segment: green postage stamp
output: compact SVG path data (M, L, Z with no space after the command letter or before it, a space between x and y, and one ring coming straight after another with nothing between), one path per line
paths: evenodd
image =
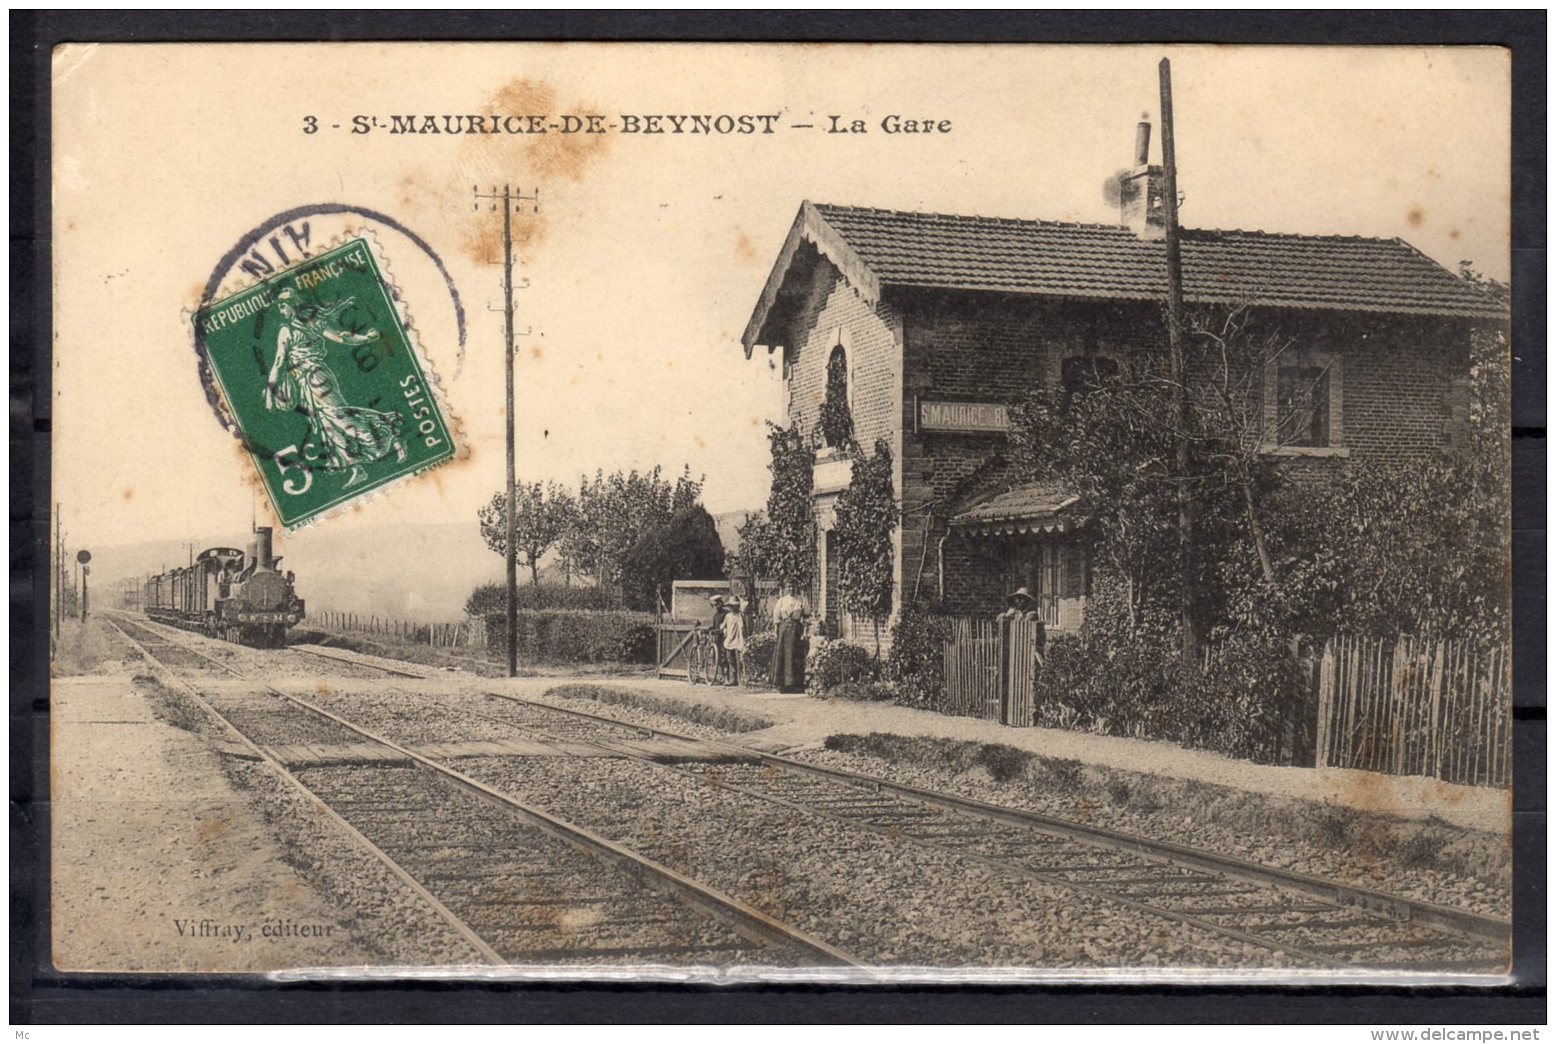
M198 341L281 523L291 529L400 478L450 460L455 452L451 431L367 239L357 237L201 309L194 316Z

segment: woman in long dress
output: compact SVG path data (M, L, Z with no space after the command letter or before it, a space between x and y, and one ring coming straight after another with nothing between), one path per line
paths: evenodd
M771 677L781 694L803 692L805 687L803 639L807 610L804 602L785 586L773 607L773 616L776 626L776 639L772 656Z
M378 339L376 328L358 334L340 329L330 321L352 303L352 298L314 311L306 319L299 313L294 289L285 287L278 295L278 310L283 320L265 394L265 405L270 410L296 408L309 419L311 443L324 471L350 471L344 487L352 486L366 479L362 467L387 457L392 451L400 462L407 456L401 429L405 423L401 413L348 405L327 358L329 343L352 347Z

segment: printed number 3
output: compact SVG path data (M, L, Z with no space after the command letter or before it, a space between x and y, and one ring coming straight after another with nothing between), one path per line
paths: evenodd
M274 460L283 477L291 470L299 470L302 475L301 485L294 485L294 478L284 478L282 489L290 495L301 495L310 488L313 480L312 471L301 459L296 443L274 453Z
M317 132L317 117L309 115L304 117L304 130L306 134L312 134Z

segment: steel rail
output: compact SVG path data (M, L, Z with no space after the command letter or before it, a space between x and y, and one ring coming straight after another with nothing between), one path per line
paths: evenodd
M567 742L594 747L607 754L636 760L715 788L811 816L892 841L908 841L921 847L977 863L998 872L1017 875L1177 922L1260 948L1295 955L1331 968L1345 968L1347 963L1327 954L1284 943L1112 891L1106 886L1120 883L1078 881L1039 871L1017 863L973 852L944 841L888 826L882 826L810 803L717 779L674 765L668 765L647 755L603 741L565 737ZM506 724L552 740L563 738L539 728L490 715L475 715L481 718Z
M501 955L382 849L326 803L271 754L254 742L209 703L201 693L160 660L139 641L128 633L116 620L109 618L108 622L155 668L196 703L207 716L227 731L256 758L304 796L315 811L320 811L349 837L378 860L484 958L494 964L506 963Z
M486 689L485 695L650 736L714 746L744 760L784 768L806 775L870 789L945 810L1030 829L1112 849L1127 851L1154 861L1201 870L1258 885L1299 893L1340 907L1361 909L1453 934L1505 944L1511 937L1511 922L1499 918L1318 877L1156 839L1145 838L1032 811L1016 809L894 781L865 773L816 765L722 740L710 740ZM328 658L398 674L407 673L364 660L330 654ZM439 676L431 672L413 677L429 678ZM325 655L308 648L313 655Z
M609 862L647 884L657 885L675 894L682 903L730 926L740 935L762 944L794 947L828 963L862 968L865 963L854 956L718 890L712 888L583 827L556 816L352 722L305 699L248 676L237 669L182 642L166 637L163 639L239 677L255 683L278 696L338 724L445 777L591 856Z

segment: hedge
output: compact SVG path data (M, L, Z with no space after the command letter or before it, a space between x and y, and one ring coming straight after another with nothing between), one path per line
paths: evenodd
M522 583L516 588L517 604L520 611L561 609L572 610L614 610L622 608L615 592L597 587L565 586L550 584L533 585ZM504 613L506 609L507 589L503 582L484 584L474 589L467 600L465 608L466 614L473 617Z
M518 614L518 648L520 659L532 662L571 663L651 663L656 649L653 614L627 611L548 610L521 610ZM506 613L494 613L483 617L488 648L503 649L506 641Z

